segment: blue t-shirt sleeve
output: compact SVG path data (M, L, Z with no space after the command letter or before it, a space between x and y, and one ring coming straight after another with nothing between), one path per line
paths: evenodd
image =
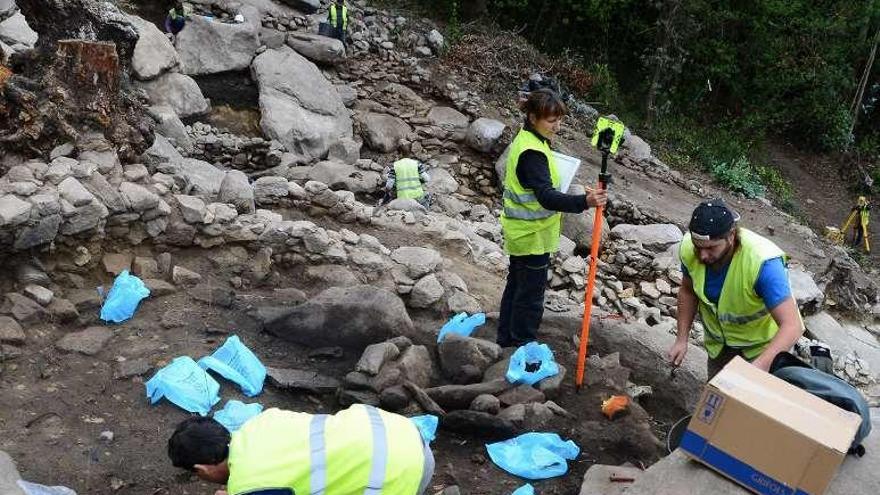
M780 257L765 261L761 268L756 282L754 288L759 297L761 297L768 309L772 309L792 295L786 267L783 259Z

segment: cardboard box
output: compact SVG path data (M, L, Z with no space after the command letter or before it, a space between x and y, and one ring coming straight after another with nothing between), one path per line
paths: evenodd
M681 443L682 450L692 458L710 467L753 492L764 495L820 495L824 493L844 458L861 422L860 416L844 410L756 368L738 356L708 383Z

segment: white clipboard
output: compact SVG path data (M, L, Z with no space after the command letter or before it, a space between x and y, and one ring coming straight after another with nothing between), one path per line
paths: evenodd
M555 159L557 170L561 179L560 191L566 194L578 170L581 163L580 159L573 157L554 151L552 151Z

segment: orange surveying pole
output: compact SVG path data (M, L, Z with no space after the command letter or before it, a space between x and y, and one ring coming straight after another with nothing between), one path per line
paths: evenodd
M595 213L587 285L585 296L585 309L582 323L578 356L576 378L576 389L581 390L585 368L585 362L587 353L591 318L593 294L598 263L598 256L603 220L604 206L597 206ZM597 146L602 153L602 163L598 183L599 190L606 189L611 177L607 172L607 161L614 135L614 130L605 128L599 135Z

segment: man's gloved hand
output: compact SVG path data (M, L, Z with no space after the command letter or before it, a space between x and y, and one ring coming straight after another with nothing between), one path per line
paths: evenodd
M833 361L830 350L827 346L815 344L810 346L811 365L816 369L832 375L834 374L833 365Z

